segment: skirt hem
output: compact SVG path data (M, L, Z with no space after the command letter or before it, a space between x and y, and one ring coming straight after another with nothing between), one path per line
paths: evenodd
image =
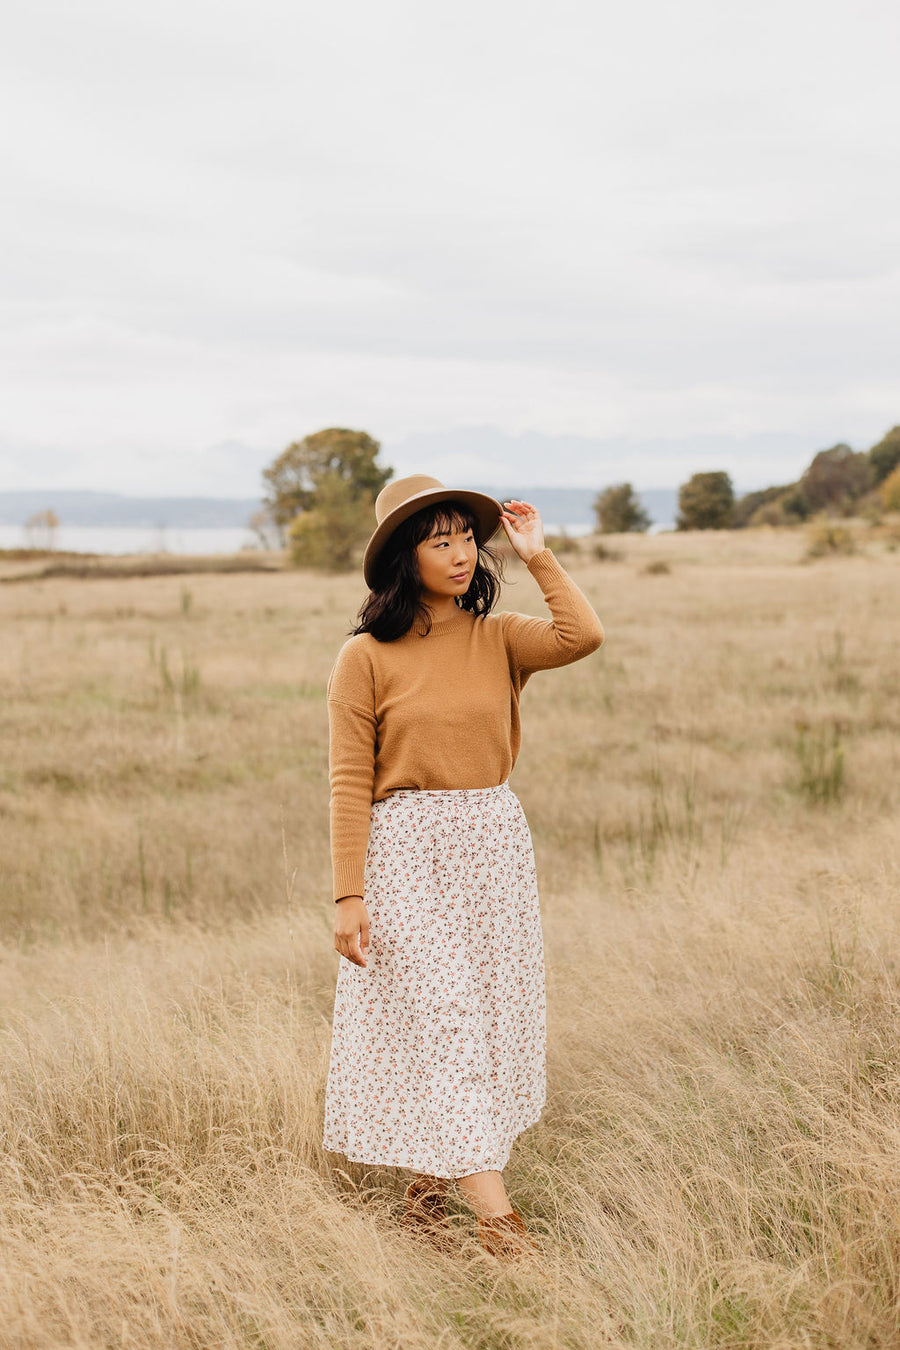
M402 1155L396 1150L393 1156L376 1158L355 1156L341 1148L333 1148L323 1140L322 1146L325 1151L340 1154L351 1163L382 1167L398 1167L442 1179L453 1180L481 1171L502 1171L507 1165L513 1146L520 1135L539 1121L546 1104L544 1101L533 1115L523 1123L500 1156L500 1161L490 1166L483 1164L474 1164L464 1170L449 1172L442 1168L423 1164L421 1160L412 1160L409 1154Z

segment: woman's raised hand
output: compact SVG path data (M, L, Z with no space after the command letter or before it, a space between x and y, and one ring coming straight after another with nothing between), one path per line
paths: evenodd
M348 896L340 899L335 905L334 944L335 950L355 964L365 968L367 962L366 958L369 950L369 920L367 908L361 896Z
M515 551L526 564L533 556L544 548L544 535L540 514L532 504L518 500L509 500L502 503L503 509L500 520Z

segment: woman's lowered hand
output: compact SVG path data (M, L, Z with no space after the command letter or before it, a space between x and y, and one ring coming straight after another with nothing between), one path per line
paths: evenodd
M518 500L510 500L502 503L504 509L500 518L504 529L516 553L527 564L533 556L544 548L544 535L540 514L532 504Z
M369 948L369 919L367 909L362 896L347 896L340 899L335 905L334 944L335 950L355 964L362 967L366 967Z

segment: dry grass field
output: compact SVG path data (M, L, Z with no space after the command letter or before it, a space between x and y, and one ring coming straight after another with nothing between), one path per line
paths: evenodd
M716 1347L897 1348L900 1333L900 554L875 540L858 555L806 562L801 534L744 532L618 540L616 560L566 559L608 628L605 648L579 666L534 677L524 696L525 746L513 780L534 832L545 926L549 1004L549 1099L541 1122L517 1141L507 1176L511 1192L543 1243L540 1270L502 1267L475 1247L462 1206L456 1254L423 1252L395 1226L404 1175L346 1165L319 1147L334 976L328 879L325 678L360 597L358 581L290 573L35 580L0 586L2 755L0 759L0 1345L5 1350L207 1350L473 1350ZM514 568L505 605L541 613L532 579Z

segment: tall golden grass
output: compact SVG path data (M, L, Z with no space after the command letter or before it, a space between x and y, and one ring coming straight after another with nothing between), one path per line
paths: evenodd
M606 648L587 662L533 679L524 696L526 743L513 781L532 824L541 880L549 997L549 1100L541 1121L518 1140L506 1178L515 1201L542 1239L540 1270L500 1266L478 1249L460 1204L458 1249L446 1256L420 1249L396 1225L403 1177L324 1154L319 1146L334 975L328 883L325 678L360 597L357 581L288 574L35 581L0 588L3 754L0 766L0 1037L0 1345L20 1350L199 1347L448 1350L452 1347L896 1347L900 1340L900 1031L898 1025L900 830L900 561L887 551L803 563L803 540L774 532L616 540L617 561L566 560L607 624ZM541 613L532 579L514 569L507 606Z

